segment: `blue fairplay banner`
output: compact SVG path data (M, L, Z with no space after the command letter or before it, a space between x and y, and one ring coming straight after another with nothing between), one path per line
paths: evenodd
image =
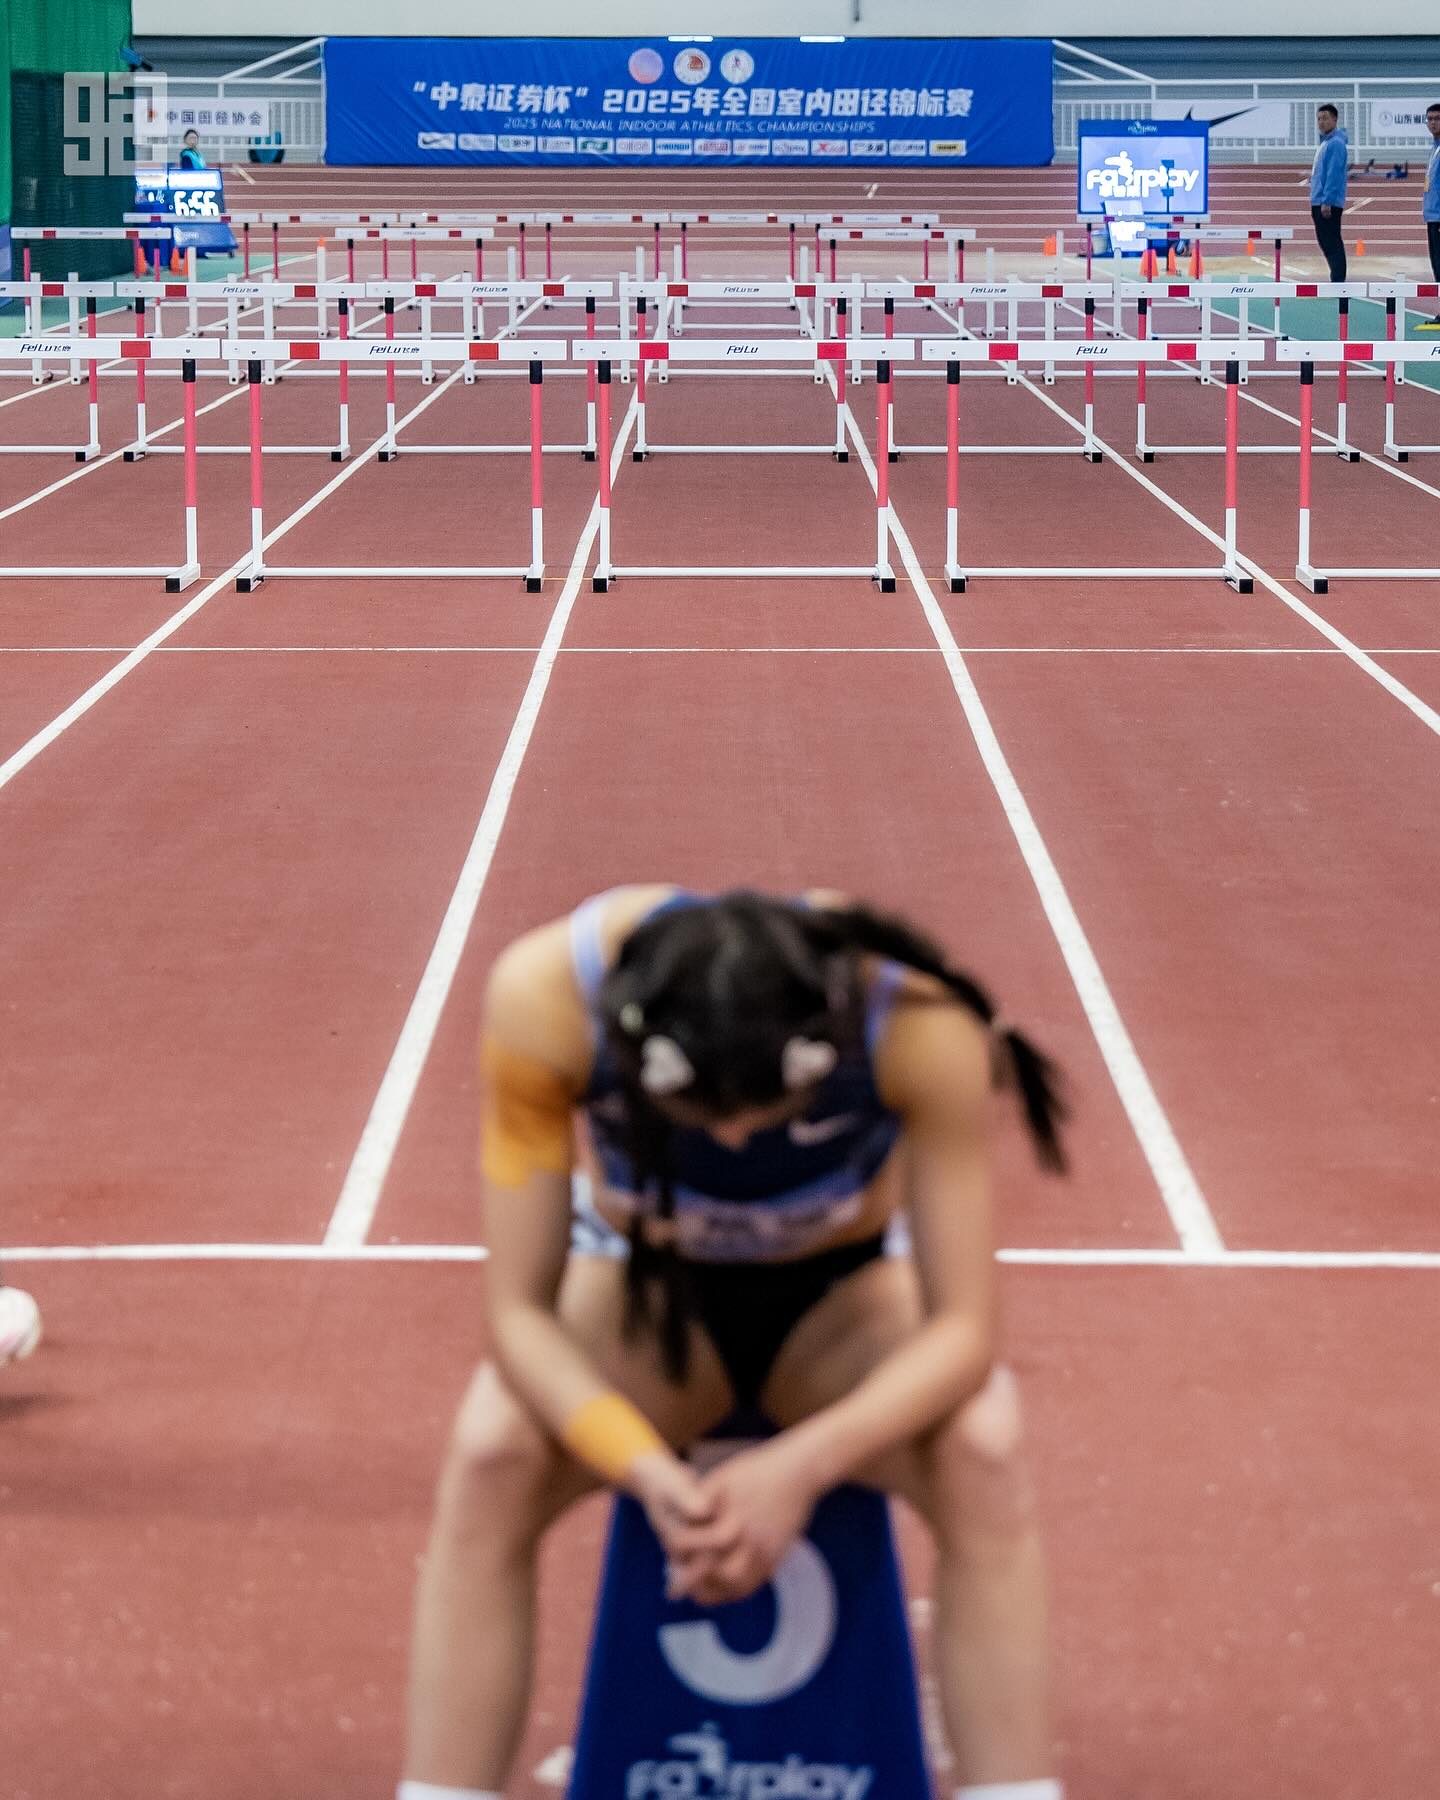
M1050 40L867 39L817 45L793 39L717 39L710 44L676 44L663 39L476 39L330 38L325 45L328 163L336 164L611 166L732 166L747 160L789 165L836 162L935 167L1049 164L1053 157Z

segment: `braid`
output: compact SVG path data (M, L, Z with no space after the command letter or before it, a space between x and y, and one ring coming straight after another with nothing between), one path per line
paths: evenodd
M835 946L881 956L909 967L939 982L989 1029L1005 1053L1005 1061L1018 1094L1039 1162L1047 1169L1060 1173L1067 1165L1059 1129L1067 1115L1058 1067L1024 1034L1000 1019L991 996L973 977L951 965L941 947L902 920L859 904L826 909L811 916L834 932Z

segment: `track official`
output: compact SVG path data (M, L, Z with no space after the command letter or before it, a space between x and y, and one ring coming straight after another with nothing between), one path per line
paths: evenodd
M1317 109L1317 124L1320 140L1313 163L1310 192L1311 210L1318 244L1326 259L1331 281L1344 282L1347 274L1347 259L1341 231L1342 218L1347 196L1348 168L1348 135L1339 125L1338 108L1325 103Z

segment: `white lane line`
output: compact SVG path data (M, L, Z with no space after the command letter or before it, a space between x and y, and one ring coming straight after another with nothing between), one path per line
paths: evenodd
M4 789L33 761L193 617L244 568L251 554L248 549L83 693L0 765L0 790ZM268 546L301 520L376 455L386 440L382 434L269 534L263 542ZM458 369L397 422L397 430L431 405L463 371Z
M229 165L231 173L237 176L251 187L258 185L242 164Z
M1113 1083L1146 1158L1183 1250L1189 1255L1214 1255L1224 1248L1216 1222L1144 1068L1058 870L1004 754L967 665L892 503L891 518L894 542L946 665L978 750L1030 874ZM847 404L846 424L873 489L878 486L874 459Z
M472 926L514 792L598 530L600 509L597 495L576 548L433 947L365 1125L324 1237L326 1247L354 1247L366 1242L382 1191ZM613 445L610 479L616 481L639 409L634 394Z
M405 1243L343 1245L243 1243L142 1243L107 1245L26 1246L0 1249L0 1264L117 1262L138 1263L251 1262L477 1264L487 1260L488 1250L480 1245ZM1060 1248L1001 1248L999 1261L1020 1267L1107 1268L1258 1271L1361 1272L1378 1270L1440 1272L1440 1251L1387 1251L1223 1250L1199 1254L1175 1248Z
M830 655L934 657L943 653L937 645L761 645L561 645L560 656L632 656ZM1149 646L988 645L963 647L966 656L1069 656L1210 657L1341 657L1341 650L1324 646ZM333 644L290 645L170 644L158 653L165 655L418 655L536 655L540 644L401 645ZM125 652L130 646L120 645L0 645L0 657L93 655ZM1374 647L1369 653L1376 656L1440 657L1440 646L1427 647Z

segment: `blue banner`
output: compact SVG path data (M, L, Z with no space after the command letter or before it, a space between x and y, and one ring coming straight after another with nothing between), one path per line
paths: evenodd
M338 164L449 166L482 164L730 167L747 160L794 166L837 162L929 167L1043 165L1053 160L1051 42L1047 39L861 39L819 44L777 38L683 44L657 39L331 38L326 43L327 163Z

